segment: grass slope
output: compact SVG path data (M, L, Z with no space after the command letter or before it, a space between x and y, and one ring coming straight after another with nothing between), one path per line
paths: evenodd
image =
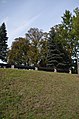
M76 76L78 75L63 74L59 73L35 71L20 70L10 69L0 69L0 119L79 119L79 77Z

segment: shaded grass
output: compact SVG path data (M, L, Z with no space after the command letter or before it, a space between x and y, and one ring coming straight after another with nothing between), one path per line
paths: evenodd
M78 75L63 74L59 73L35 71L20 70L14 69L0 69L0 119L79 119L79 77L76 76Z

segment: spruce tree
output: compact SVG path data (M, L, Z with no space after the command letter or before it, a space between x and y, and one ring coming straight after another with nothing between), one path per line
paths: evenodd
M68 62L69 64L68 60L68 56L67 52L63 49L63 47L61 43L57 42L57 41L56 37L57 39L56 34L57 36L55 29L52 27L50 32L49 33L48 47L47 61L47 66L53 68L57 68L55 69L59 68L63 70L64 69L69 69L67 68L68 66Z
M56 68L59 63L62 62L63 59L61 55L60 54L60 50L59 52L58 46L55 41L55 31L53 27L52 27L50 32L49 33L48 47L47 61L47 66L49 67Z
M61 43L56 44L58 45L58 48L60 52L60 56L62 57L62 61L58 63L57 67L58 69L62 69L64 72L64 70L68 71L69 69L70 64L69 63L70 61L68 52L64 49Z
M7 42L8 39L6 29L5 23L3 23L0 27L0 59L3 61L7 61L7 51L8 47Z

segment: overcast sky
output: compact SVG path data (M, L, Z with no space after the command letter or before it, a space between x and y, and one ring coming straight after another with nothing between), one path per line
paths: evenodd
M8 38L8 42L9 48L16 37L25 37L25 33L32 27L36 28L43 29L43 31L49 31L50 28L55 25L61 23L61 17L65 11L66 10L70 10L72 12L74 11L72 10L79 6L79 0L0 0L0 26L4 21L6 24L7 29L9 40Z

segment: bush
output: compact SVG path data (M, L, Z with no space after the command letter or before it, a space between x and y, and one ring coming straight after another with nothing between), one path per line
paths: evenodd
M48 67L38 67L38 70L45 71L49 71L54 72L54 68Z
M69 69L64 69L66 68L63 69L57 68L57 72L65 73L69 73Z
M35 67L33 66L28 66L20 65L16 65L13 67L20 69L27 69L27 70L31 69L35 70Z

